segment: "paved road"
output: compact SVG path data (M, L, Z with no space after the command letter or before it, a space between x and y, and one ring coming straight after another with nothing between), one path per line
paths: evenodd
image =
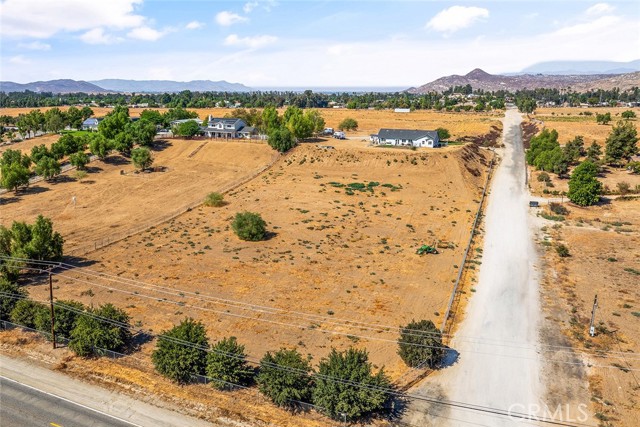
M177 411L176 406L148 396L143 401L78 380L48 369L23 359L17 359L0 354L0 390L1 399L0 426L56 427L87 426L196 427L214 427L219 425L183 415ZM25 387L12 387L5 391L5 385L11 382L9 379L37 390L25 396ZM71 403L63 405L42 397L38 391L59 397ZM20 400L21 395L27 404L21 405L16 400ZM62 412L51 412L60 408Z
M119 427L130 427L134 425L88 408L27 386L0 376L0 422L3 426L22 427L48 426L55 427L88 427L92 426Z
M539 336L540 307L538 284L534 264L537 260L528 215L528 198L525 183L525 171L520 128L521 116L513 109L506 112L504 123L506 147L501 154L502 160L495 173L486 212L483 256L476 291L471 298L463 321L450 346L459 352L457 362L431 376L413 392L432 397L506 411L544 415L536 412L543 395L542 363L536 350ZM535 424L485 412L440 405L413 404L408 412L407 421L414 425L425 426L518 426Z

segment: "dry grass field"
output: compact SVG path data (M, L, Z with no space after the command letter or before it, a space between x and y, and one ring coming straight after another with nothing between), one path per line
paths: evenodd
M368 138L369 134L377 133L382 128L431 129L443 127L449 130L454 140L466 137L474 137L486 134L491 131L492 126L496 126L501 130L501 112L483 113L451 113L422 110L406 113L396 113L386 110L318 109L326 122L326 126L336 128L343 119L349 117L356 119L359 124L358 130L347 134L351 136L362 136ZM207 109L188 109L197 112L201 119L206 119L210 114L216 117L222 117L226 115L233 115L235 110L227 108L211 108ZM0 108L0 116L5 114L13 116L29 112L32 108ZM111 109L95 107L93 110L96 117L101 117L107 114ZM130 108L131 117L138 117L143 108ZM39 108L44 112L49 108ZM167 109L156 109L163 112ZM285 111L281 108L280 115Z
M640 424L640 386L638 382L640 366L640 268L640 198L629 201L618 200L600 206L585 208L568 205L569 213L564 221L548 221L543 229L541 243L546 250L545 261L547 266L544 287L545 309L549 318L554 320L579 350L593 354L588 361L593 366L588 369L592 410L601 421L601 425L636 426ZM598 308L596 316L596 336L592 339L588 334L593 298L598 294ZM560 258L554 248L560 243L569 247L570 257Z
M628 183L632 190L640 185L640 175L631 173L625 169L623 169L605 166L602 172L598 178L603 184L607 188L612 192L616 192L618 183ZM540 196L545 196L543 192L546 188L549 192L558 191L559 193L568 192L568 185L569 179L562 179L553 173L549 173L551 185L547 185L544 181L539 181L538 178L542 172L529 167L530 179L529 184L532 194ZM572 167L569 172L571 174Z
M144 282L117 282L91 277L80 270L57 277L57 296L97 304L109 301L126 308L135 323L159 333L189 315L204 322L212 340L235 334L254 358L282 346L295 347L319 360L333 347L344 348L352 344L368 349L375 366L384 366L394 379L407 370L396 354L397 327L413 319L433 319L437 324L442 319L484 182L489 153L474 146L456 147L433 151L416 151L378 148L340 148L328 151L306 143L281 159L267 172L230 193L223 208L198 207L158 226L89 254L93 269ZM272 235L264 242L240 241L229 228L234 213L246 210L262 213ZM108 224L132 223L128 217L119 217L104 208L83 216L94 230L108 229ZM149 212L145 204L128 202L131 192L122 188L111 195L114 205L119 197L131 217ZM33 198L15 202L23 217L32 216L43 207ZM77 232L65 224L66 216L60 215L53 221L70 242L77 238ZM418 256L414 251L422 244L440 242L441 254ZM370 184L367 191L347 191L346 183ZM45 286L33 286L30 292L43 298ZM205 193L214 186L198 184ZM151 343L142 349L146 354L152 350Z

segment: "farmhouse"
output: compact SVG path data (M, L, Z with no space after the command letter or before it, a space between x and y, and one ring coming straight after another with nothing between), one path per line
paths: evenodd
M99 122L103 120L102 118L87 118L87 119L83 121L82 126L81 125L82 130L86 130L97 131L99 123Z
M372 135L370 137L371 142L378 145L408 146L419 147L440 147L440 141L437 131L417 130L395 129L381 129L378 134Z
M255 128L247 125L242 119L234 118L214 118L210 115L208 120L207 127L203 127L202 130L205 136L212 138L241 139L248 139L257 133L256 132Z

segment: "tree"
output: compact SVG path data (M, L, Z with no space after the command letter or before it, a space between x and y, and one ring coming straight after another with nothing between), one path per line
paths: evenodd
M21 186L29 186L30 171L28 167L24 167L21 163L12 163L6 166L3 165L0 169L0 187L16 192Z
M43 157L53 157L52 153L49 150L44 144L43 144L32 147L32 148L30 157L31 161L37 164Z
M118 133L112 141L112 147L123 155L125 156L129 156L133 147L134 143L132 135L126 131Z
M145 147L140 147L133 150L131 154L132 160L135 167L142 171L149 167L153 162L153 158L149 149Z
M636 118L636 114L635 112L631 110L628 110L621 113L621 117L626 120L630 120Z
M126 132L131 135L133 142L142 145L149 145L153 143L154 138L156 134L156 125L152 122L144 119L140 119L127 125Z
M27 293L15 283L4 277L0 277L0 320L9 320L12 312L17 303L21 300L27 297Z
M529 114L533 113L535 110L537 106L535 99L528 97L524 97L516 100L516 105L518 109L521 113L526 113L528 117L530 115Z
M112 144L103 135L99 134L92 134L89 143L89 148L91 153L96 156L102 160L109 154L112 149Z
M88 309L80 302L72 300L59 300L54 303L54 311L55 319L54 328L56 335L69 338L78 318ZM48 332L51 328L51 319L49 310L44 310L44 312L37 315L35 319L35 328L42 331Z
M191 138L196 135L200 132L200 127L196 121L190 120L189 121L180 123L175 126L173 132L177 136L179 136L187 138Z
M93 116L94 114L93 110L89 107L88 106L84 106L80 111L81 113L82 121L83 121Z
M568 163L573 164L577 163L580 157L585 156L584 143L584 138L578 134L574 139L570 141L564 146L563 150L563 154Z
M292 408L296 406L298 402L309 402L311 398L312 387L311 368L309 360L304 358L296 349L282 349L274 353L267 352L261 360L259 372L256 379L260 392L270 399L278 406Z
M144 109L140 114L140 121L144 120L152 123L158 126L167 126L167 121L166 123L165 118L158 110L154 110Z
M280 122L280 118L277 111L275 107L271 106L265 108L262 113L262 128L263 132L269 134L273 130L279 128L281 124Z
M224 206L225 202L224 201L224 197L221 193L213 192L207 195L204 201L204 205L210 207L219 207Z
M43 157L36 165L35 172L46 180L50 180L61 173L61 168L60 163L56 159L49 157Z
M588 149L586 153L587 159L588 160L594 163L598 162L600 159L601 154L602 156L602 150L599 144L598 144L594 141L590 147Z
M80 129L82 125L83 119L82 111L74 106L70 106L66 112L65 116L66 118L65 123L72 129Z
M345 119L341 121L338 127L341 130L346 130L348 131L357 130L358 126L358 122L355 119L351 118L345 118Z
M16 163L26 168L29 168L32 162L28 155L24 154L19 150L9 149L2 153L2 157L0 159L0 167L7 166Z
M609 123L611 120L611 115L608 111L607 113L601 114L596 114L596 122L599 124L605 125Z
M81 151L74 153L69 156L69 160L70 164L74 166L79 170L83 170L85 167L89 162L89 157L84 151Z
M310 125L313 134L318 134L324 131L326 123L319 111L314 109L309 109L311 110L306 110L304 115L306 120Z
M283 127L281 128L272 128L269 132L267 141L270 146L275 149L282 153L287 152L297 144L292 134L288 128Z
M258 241L263 240L266 234L266 223L258 213L248 212L246 211L237 213L231 225L234 232L241 240L252 241Z
M207 376L213 379L213 386L220 389L228 388L231 384L244 385L248 385L251 381L254 375L254 371L248 364L246 360L245 347L237 343L236 337L230 337L222 340L216 343L208 354L206 369Z
M585 161L576 167L571 175L569 182L569 190L567 194L568 198L574 203L581 206L589 206L595 204L599 201L602 190L602 183L597 180L598 168L595 164L589 161Z
M612 129L606 141L605 156L607 163L612 164L618 164L623 160L628 162L638 151L637 143L638 141L637 131L633 123L629 121L619 121Z
M447 129L440 127L441 128L437 128L436 131L438 134L439 139L442 141L447 141L450 137L451 136L449 131Z
M436 367L441 361L445 353L440 330L429 320L422 320L420 321L413 321L401 328L400 337L398 341L399 348L397 353L407 365L411 367L416 367L425 365L432 368Z
M86 357L92 355L99 355L101 350L122 351L131 342L131 335L129 322L130 320L129 316L122 310L109 303L107 303L96 309L89 309L86 313L81 315L76 319L75 324L70 334L69 348L80 356Z
M48 132L52 132L57 133L63 129L67 120L65 114L58 108L56 107L49 110L44 114L45 122L45 128Z
M365 416L382 410L389 398L390 381L384 373L383 368L374 375L366 350L351 348L343 352L333 349L327 358L322 359L318 367L318 373L314 376L313 403L326 411L327 415L337 420L344 413L349 420L357 420Z
M202 375L206 366L208 342L204 325L190 318L186 318L178 325L174 326L171 330L165 331L159 336L156 348L152 354L152 360L157 371L164 376L181 384L188 383L193 375Z
M28 299L20 299L15 305L10 314L10 320L14 323L29 328L36 329L36 318L39 317L39 313L48 310L44 304Z
M98 124L98 132L108 140L114 140L118 134L123 133L127 125L130 123L129 112L128 108L121 106L117 106Z

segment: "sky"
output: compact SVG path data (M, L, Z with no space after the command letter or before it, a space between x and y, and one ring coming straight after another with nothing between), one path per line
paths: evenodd
M183 81L198 80L222 80L241 83L251 87L417 86L448 74L465 74L477 67L491 73L517 72L535 63L560 60L595 60L628 61L640 58L640 2L631 0L602 2L583 0L404 1L270 0L220 1L202 0L0 0L0 79L22 83L65 78L88 80L115 78L143 80L162 79Z

